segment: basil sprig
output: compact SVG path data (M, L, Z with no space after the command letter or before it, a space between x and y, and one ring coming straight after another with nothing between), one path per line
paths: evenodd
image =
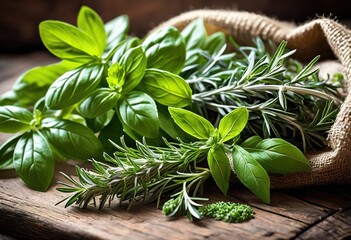
M246 108L242 107L234 110L222 118L217 129L206 119L194 113L184 109L174 108L169 108L170 114L178 126L187 133L201 141L205 141L205 147L208 148L207 158L207 162L212 176L220 190L226 195L229 187L231 164L233 167L233 171L240 181L265 203L270 203L270 180L267 172L281 174L292 173L302 171L308 171L310 168L309 162L301 151L293 145L282 139L273 138L264 140L257 136L248 139L239 145L236 141L248 122L248 112ZM231 145L225 144L231 141ZM228 156L232 157L231 161Z
M46 191L50 185L54 172L54 156L62 156L66 159L72 159L85 160L89 158L101 159L102 155L102 146L93 132L87 127L73 121L64 119L46 117L45 112L35 109L33 114L25 108L12 106L0 106L0 131L10 133L17 133L17 135L9 140L0 147L0 165L2 169L9 168L14 168L23 181L31 188L41 191Z

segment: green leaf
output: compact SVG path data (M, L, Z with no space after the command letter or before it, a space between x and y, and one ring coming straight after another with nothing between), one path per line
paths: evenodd
M125 71L123 67L121 66L120 66L118 62L116 62L109 67L108 72L107 82L110 88L116 90L117 92L121 92L122 90L122 86L124 85L125 79Z
M32 68L21 75L17 80L13 87L13 89L18 97L21 104L28 105L32 105L39 99L44 96L51 84L64 73L75 68L79 66L79 63L77 63L66 61L60 61L62 62Z
M122 57L119 62L122 67L124 67L125 75L125 79L124 84L122 89L123 93L126 93L130 91L139 84L139 83L143 77L145 72L147 60L143 49L141 46L139 46L128 50Z
M172 118L168 110L168 108L162 105L157 105L158 110L160 127L163 131L167 133L171 138L175 139L179 138L185 141L189 141L194 140L178 126Z
M206 140L211 137L214 131L215 130L213 126L209 121L202 117L190 111L183 109L170 107L169 110L171 116L178 126L187 133L196 138L202 140Z
M126 125L139 134L146 137L154 138L158 136L159 130L158 114L157 110L156 105L153 99L145 93L137 91L133 91L119 100L119 114L121 119Z
M183 29L181 33L185 41L186 45L186 51L197 48L201 48L205 43L207 35L203 19L199 18L199 19L194 20Z
M26 106L26 104L23 104L21 101L21 100L13 90L10 90L0 95L0 106L11 105L22 106Z
M14 151L14 156L13 161L16 171L20 177L26 184L29 187L35 190L42 191L46 191L49 187L53 177L54 173L54 162L53 155L51 151L50 146L46 139L38 132L32 132L27 132L19 139Z
M4 143L2 145L0 148L0 170L5 169L12 169L14 168L13 161L14 150L18 141L19 140L21 136L19 135L12 137L9 139Z
M98 89L97 89L90 95L80 103L79 108L79 112L83 117L88 118L93 118L105 113L110 110L113 109L117 102L118 98L118 94L114 91L108 88L100 88Z
M268 204L270 203L270 180L268 175L264 168L257 162L251 154L241 147L237 145L234 145L232 156L233 160L234 171L241 182L248 188L260 199L265 203Z
M66 157L80 160L95 159L102 159L102 146L93 131L81 124L73 122L69 120L65 120L53 118L47 118L42 120L42 133L45 135L49 142L51 144L61 153Z
M145 92L149 95L156 101L164 105L174 107L184 107L190 104L191 102L192 91L188 83L184 79L179 76L166 71L155 69L146 69L145 74L143 80L139 83L140 88L139 89Z
M88 95L93 92L99 83L102 77L104 70L104 65L98 64L88 64L90 65L85 65L64 74L53 83L48 90L46 94L46 104L48 108L55 109L61 109L75 104L84 99Z
M16 133L22 131L24 131L30 129L30 124L33 118L33 116L31 112L24 108L15 106L0 106L0 132L11 133Z
M245 107L241 107L234 110L228 114L223 117L220 122L219 125L218 129L221 136L221 142L225 142L231 139L232 139L241 133L241 132L245 127L247 123L248 119L248 112L246 108Z
M278 97L280 105L285 112L287 109L287 101L285 93L283 89L279 89L278 93Z
M240 146L246 149L247 148L255 148L257 144L259 144L262 140L262 138L260 136L256 135L254 136L253 136L247 139L242 143L241 142Z
M102 53L101 49L91 37L82 30L72 25L63 22L51 20L47 20L40 23L39 28L40 35L43 42L46 47L51 53L60 58L76 62L88 62L94 60L101 57Z
M136 37L134 37L129 39L128 39L121 43L120 44L120 45L115 52L112 58L112 63L120 62L120 60L122 57L127 51L140 45L140 39Z
M110 110L105 113L95 118L89 118L85 119L86 123L86 124L90 129L96 133L101 131L104 127L110 123L112 119L115 114L115 112L114 110Z
M215 181L217 185L226 197L229 186L229 182L230 178L231 170L228 157L227 156L223 145L215 145L217 146L211 148L208 153L207 159L209 167L211 174Z
M148 36L142 44L145 50L147 59L147 68L155 68L165 70L177 74L181 71L185 61L186 52L185 51L185 44L183 39L179 31L175 27L167 26L169 27L164 27Z
M271 139L265 139L261 141L254 146L242 146L249 152L253 158L259 162L266 171L270 173L287 174L310 170L310 166L309 162L302 152L298 148L286 141L282 139L278 138L273 138Z
M108 52L110 50L119 43L125 39L128 31L129 25L129 21L128 16L124 15L123 15L111 20L105 24L105 28L107 39L106 51Z
M81 29L95 41L98 46L101 53L104 51L106 44L106 36L105 27L103 22L99 15L93 10L87 6L83 6L80 10L78 15L77 24L80 29Z

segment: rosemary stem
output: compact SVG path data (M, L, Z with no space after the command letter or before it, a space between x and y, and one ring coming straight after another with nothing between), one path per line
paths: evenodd
M246 86L245 85L235 86L233 85L227 86L210 91L201 93L194 94L192 97L194 101L198 101L207 97L227 92L232 92L232 93L245 91L279 91L281 90L285 92L289 91L294 92L301 94L311 95L322 99L331 100L340 105L342 101L336 97L332 95L330 95L324 92L313 89L310 89L302 87L291 86L285 85L284 86L280 85L272 85L256 84L258 85L254 85Z
M324 92L313 89L303 88L305 87L300 87L285 85L284 86L280 85L266 85L260 84L258 85L253 85L245 87L244 90L268 91L271 90L275 91L279 91L281 90L285 92L289 91L294 92L301 94L311 95L322 99L331 100L338 104L342 104L342 101L336 97L332 95L330 95Z

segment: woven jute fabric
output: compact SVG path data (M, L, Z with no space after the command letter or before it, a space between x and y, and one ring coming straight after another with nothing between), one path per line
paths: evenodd
M336 118L335 122L328 134L328 146L323 150L318 153L308 154L307 155L312 167L310 172L285 175L271 175L271 186L274 188L287 188L326 184L351 183L351 94L349 94L351 77L351 32L345 27L333 20L325 18L320 18L304 24L297 26L291 23L283 22L260 15L246 12L223 10L197 10L185 13L171 19L159 26L170 25L182 29L191 21L198 18L203 18L205 23L206 28L209 33L220 31L232 36L237 42L251 44L253 37L259 36L263 39L269 39L276 43L287 40L289 49L298 49L294 57L302 61L310 60L318 54L324 59L338 59L342 65L347 84L347 95Z

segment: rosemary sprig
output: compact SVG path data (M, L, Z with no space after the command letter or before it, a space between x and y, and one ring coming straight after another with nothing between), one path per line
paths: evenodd
M273 137L279 137L297 144L302 141L302 148L306 151L307 147L312 148L325 146L326 131L331 127L343 98L337 90L342 86L341 81L333 81L319 79L317 70L312 67L319 60L318 56L305 66L295 60L290 59L296 50L286 52L287 41L283 41L276 49L273 56L269 56L269 51L265 49L265 44L258 38L255 47L241 47L234 43L238 50L233 53L225 53L226 46L222 47L218 52L211 55L205 50L199 52L205 64L199 64L191 70L186 66L187 71L182 73L193 90L192 99L199 113L208 118L214 116L218 119L234 109L244 106L250 111L250 118L246 129L247 137L256 134L264 138Z
M200 168L196 165L203 160L208 149L204 142L184 143L171 143L164 139L164 141L167 147L158 147L148 146L146 142L136 142L136 149L127 146L123 138L121 138L121 146L113 143L118 151L112 156L105 154L104 157L108 164L93 160L91 161L95 169L89 170L77 167L76 172L79 179L74 178L62 173L70 183L58 182L64 186L56 189L62 192L76 193L60 202L67 201L65 207L69 206L75 203L84 209L92 200L96 207L96 198L99 197L99 208L101 209L108 200L109 205L113 199L117 198L121 204L126 201L129 208L136 202L148 203L157 200L158 205L162 194L171 193L178 190L183 191L183 186L187 185L186 190L196 196L201 190L204 182L210 175L208 168Z

